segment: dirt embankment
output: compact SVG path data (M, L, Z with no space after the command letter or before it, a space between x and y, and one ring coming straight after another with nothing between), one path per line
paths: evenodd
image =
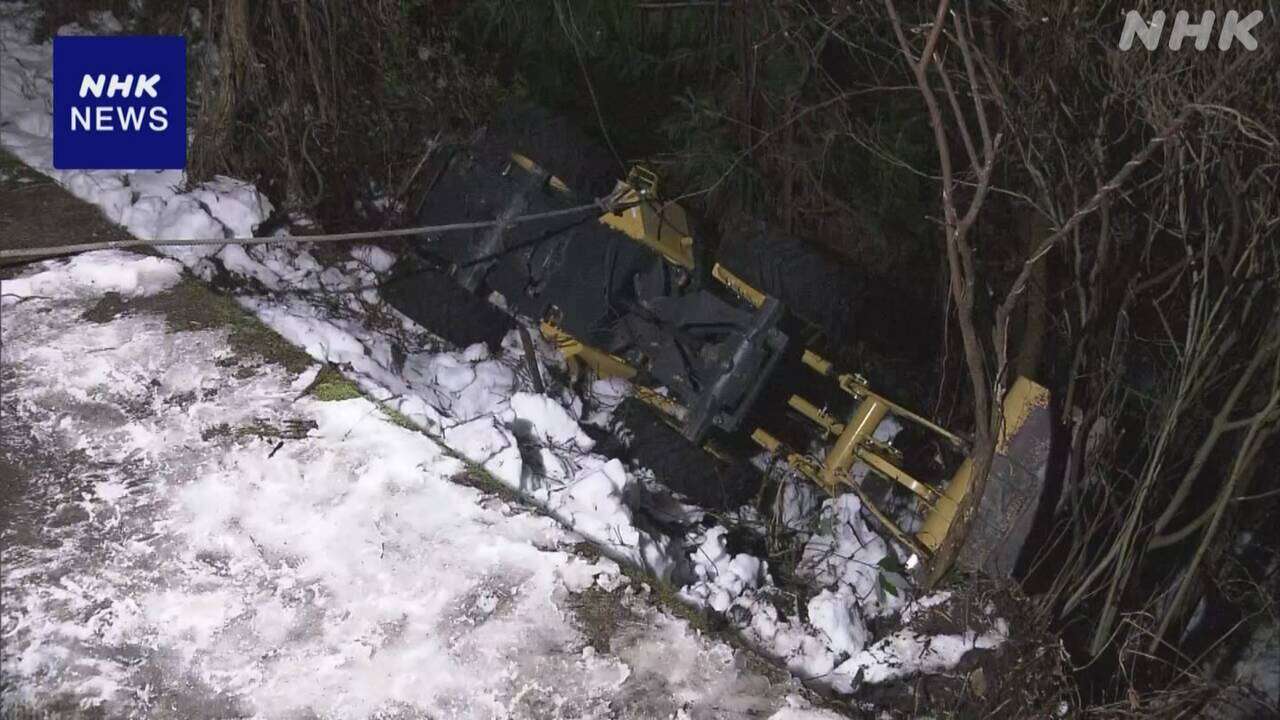
M100 242L133 239L124 229L106 219L97 208L76 198L61 188L51 179L31 169L8 153L0 149L0 249L33 248L61 245L70 242Z

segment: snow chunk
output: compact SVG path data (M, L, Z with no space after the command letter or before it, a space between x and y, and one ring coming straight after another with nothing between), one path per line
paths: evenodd
M631 509L625 501L631 479L620 461L616 459L605 460L597 456L587 456L581 459L582 465L571 480L563 487L549 493L547 507L565 522L590 540L633 555L635 561L648 567L661 577L672 569L665 547L658 538L644 536L634 523Z
M523 465L516 440L510 432L496 423L494 418L485 416L444 430L444 439L447 444L468 458L481 464L483 468L509 487L520 488L521 484Z
M477 363L490 358L491 354L486 343L474 343L463 350L461 357L464 361L471 363Z
M591 510L602 516L614 516L626 510L622 500L627 481L627 475L620 461L614 459L579 476L568 488L565 497L573 500L577 507Z
M908 624L922 611L936 607L948 601L952 596L951 591L938 591L929 595L918 598L906 606L901 613L901 621L904 625Z
M753 462L763 472L779 472L786 473L781 482L773 504L774 515L784 527L794 530L805 531L811 529L814 520L824 502L828 497L827 493L806 478L800 477L788 470L784 464L774 462L768 455L755 458Z
M906 628L884 638L851 658L836 668L833 674L832 686L842 693L851 693L856 688L854 681L861 672L862 682L875 684L915 674L938 672L955 666L968 651L976 649L991 649L1000 645L1008 636L1007 622L1000 618L993 630L980 634L971 631L960 635L945 635L927 636Z
M894 595L881 592L882 572L879 565L892 551L884 539L868 527L861 514L861 502L856 495L849 493L827 501L823 507L820 524L830 528L830 533L815 534L803 548L799 572L822 586L849 588L852 597L858 598L864 612L871 616L882 616L897 610L903 601Z
M581 452L589 451L595 443L580 427L576 419L572 417L563 405L544 395L521 392L517 392L511 397L510 406L516 421L527 421L536 437L543 445L573 446Z
M873 433L873 438L878 441L884 443L891 443L894 438L902 431L903 427L901 421L891 415L886 415L878 425Z
M759 587L766 573L767 564L758 558L747 554L731 555L727 550L727 529L722 526L711 527L704 533L698 546L692 553L696 581L682 591L682 595L701 603L705 603L722 614L746 591Z
M54 299L87 298L114 292L127 297L139 297L153 295L173 287L181 280L182 266L171 260L138 255L121 251L108 250L82 254L65 261L53 261L44 264L46 270L30 276L0 281L0 291L6 304L28 297L41 297Z
M272 212L272 205L252 184L222 176L215 176L214 180L203 183L191 192L190 196L203 205L211 216L229 230L232 237L252 237L254 229Z
M621 573L621 567L611 559L603 558L595 562L588 562L575 557L570 557L567 563L557 571L565 586L571 592L580 593L596 585L609 592L622 584L627 579Z
M155 225L147 229L154 234L141 236L153 239L197 239L227 237L223 226L205 210L196 199L185 196L177 196L163 206L155 220ZM130 229L134 229L131 222Z
M351 250L352 256L378 273L384 273L390 270L396 260L395 256L380 247L369 245L360 245Z
M812 708L808 702L799 696L793 695L786 699L787 706L780 709L768 718L768 720L839 720L845 716L828 710Z
M846 586L838 594L826 589L808 602L808 612L810 623L826 637L828 647L837 653L852 654L861 651L866 645L868 637L868 630L857 608L856 598L851 597L850 592Z

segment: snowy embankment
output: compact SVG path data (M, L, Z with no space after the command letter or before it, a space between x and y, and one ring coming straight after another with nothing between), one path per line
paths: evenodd
M162 300L182 279L183 267L173 260L104 251L30 269L19 279L0 281L3 394L0 465L6 468L3 591L3 715L20 717L92 710L105 717L318 717L333 718L758 717L829 720L835 715L809 708L796 682L760 672L758 659L707 637L661 610L608 559L587 560L575 552L581 538L552 520L453 481L466 465L422 433L396 425L382 409L362 397L325 401L309 392L321 366L299 372L231 350L232 327L193 329L182 303ZM594 631L583 609L599 602L618 620Z
M924 638L906 629L878 639L869 636L867 621L901 613L911 591L900 578L886 576L879 563L896 551L867 526L854 495L824 502L800 570L821 590L807 605L807 621L780 599L763 558L728 552L726 530L693 509L681 509L688 534L674 537L651 530L638 510L654 494L644 471L596 453L582 429L584 402L564 388L552 388L546 397L530 394L514 335L496 357L481 346L451 351L380 302L375 287L396 258L376 246L357 249L349 260L322 266L302 242L253 247L158 248L205 280L225 271L264 288L237 301L316 360L337 366L372 398L397 411L615 557L683 586L682 597L724 614L753 646L785 663L796 675L848 694L862 681L877 681L949 667L969 648L994 646L1002 640L1002 632ZM141 238L247 237L272 209L250 184L225 178L188 188L181 172L58 171L52 168L50 135L51 45L31 45L21 17L13 15L0 26L5 49L0 70L0 143L28 164L51 177ZM598 395L616 402L627 388L599 382ZM541 347L544 363L560 362L550 347Z

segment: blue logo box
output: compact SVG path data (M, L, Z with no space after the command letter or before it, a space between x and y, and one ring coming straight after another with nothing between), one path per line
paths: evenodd
M179 36L113 36L105 37L59 36L54 38L53 85L54 89L53 150L54 167L60 169L184 169L186 164L186 39Z

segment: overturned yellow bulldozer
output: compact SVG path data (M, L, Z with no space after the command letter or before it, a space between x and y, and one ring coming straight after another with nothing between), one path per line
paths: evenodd
M766 453L830 493L855 492L886 530L926 564L951 531L959 504L969 490L973 465L968 440L876 393L864 377L844 370L794 339L803 323L773 289L752 284L751 273L708 258L680 204L661 199L656 175L640 166L608 188L608 174L578 172L592 162L573 140L553 144L549 163L538 157L538 137L516 136L459 147L440 159L419 214L425 225L533 214L605 195L604 208L626 208L589 217L501 225L464 234L427 238L418 269L387 290L392 302L406 314L457 343L497 342L510 326L510 317L492 306L465 313L443 288L459 287L471 297L496 299L506 312L532 319L565 358L571 377L623 377L633 382L635 398L691 448L742 468L744 458ZM1042 495L1050 432L1047 390L1028 379L1018 377L1004 399L1004 427L984 496L960 559L962 565L1004 575L1013 572ZM699 504L732 506L749 500L756 487L749 482L696 473L677 462L666 483ZM927 476L909 471L899 449L876 432L888 418L928 435L939 450ZM868 492L872 478L908 494L917 512L902 513L902 498L886 507L886 491ZM795 249L794 244L761 249L764 267ZM543 131L555 121L544 118L522 122Z

